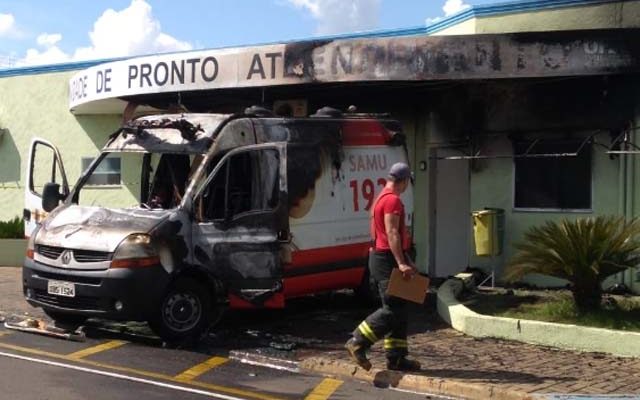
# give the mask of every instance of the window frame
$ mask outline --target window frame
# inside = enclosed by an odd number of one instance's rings
[[[38,146],[42,146],[51,150],[52,160],[50,178],[46,183],[51,182],[56,182],[59,170],[61,177],[63,181],[62,184],[67,185],[66,180],[57,149],[48,143],[38,140],[33,143],[34,150],[31,152],[30,164],[34,166],[36,159],[38,150]],[[29,172],[28,187],[30,193],[42,199],[42,190],[39,194],[36,190],[34,174],[36,169],[32,167]]]
[[[191,213],[195,215],[195,220],[200,224],[209,224],[225,222],[232,222],[248,216],[268,213],[272,213],[280,207],[282,200],[279,195],[282,184],[283,155],[279,146],[272,144],[261,144],[246,146],[234,149],[228,152],[218,160],[215,166],[202,182],[197,187],[191,201]],[[227,217],[226,212],[229,208],[228,183],[230,172],[228,166],[231,158],[239,154],[260,151],[268,151],[273,150],[277,155],[279,162],[277,180],[275,188],[278,194],[277,202],[272,208],[266,209],[252,209],[235,214]],[[218,174],[223,167],[226,174],[225,181],[225,214],[223,218],[213,219],[204,218],[200,219],[196,211],[198,207],[197,203],[207,188]]]
[[[521,158],[514,157],[512,164],[512,209],[514,212],[533,213],[573,213],[577,214],[586,213],[593,213],[594,189],[594,156],[592,143],[588,142],[586,146],[580,148],[580,143],[586,138],[564,138],[562,139],[545,139],[543,143],[561,144],[572,143],[576,143],[576,150],[580,149],[580,153],[584,151],[590,152],[589,157],[589,206],[586,208],[571,208],[549,207],[518,207],[516,204],[516,160],[526,158],[520,157]],[[517,143],[534,141],[530,139],[523,138],[523,139],[513,141],[513,153],[515,157],[515,147]],[[564,156],[571,158],[578,158],[579,156]],[[540,157],[541,159],[554,157]]]

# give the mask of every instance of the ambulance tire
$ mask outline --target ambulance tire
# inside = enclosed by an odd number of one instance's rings
[[[205,287],[193,279],[189,278],[180,278],[169,287],[162,299],[155,314],[149,321],[149,325],[154,332],[165,341],[171,343],[193,341],[199,340],[201,336],[210,326],[212,310],[211,296]]]
[[[82,315],[64,313],[64,312],[55,311],[43,309],[44,313],[54,321],[56,325],[60,324],[65,325],[80,325],[84,323],[87,319],[87,317]]]
[[[362,280],[360,284],[354,291],[354,293],[359,302],[365,305],[378,305],[380,302],[380,297],[375,283],[370,276],[368,268],[365,268],[365,272],[363,276]]]

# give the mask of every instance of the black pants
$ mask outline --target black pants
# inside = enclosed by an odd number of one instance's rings
[[[390,251],[384,252],[371,252],[369,259],[369,269],[371,276],[375,282],[382,301],[381,307],[368,316],[354,331],[353,336],[358,343],[365,347],[369,347],[377,341],[384,338],[384,346],[388,359],[394,360],[400,357],[404,357],[408,354],[407,331],[408,313],[406,300],[386,295],[392,269],[397,267],[394,257]]]

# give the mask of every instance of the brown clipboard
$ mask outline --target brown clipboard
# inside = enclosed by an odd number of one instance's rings
[[[398,268],[393,268],[386,294],[420,304],[423,304],[426,297],[427,290],[430,282],[429,278],[416,273],[410,279],[405,279]]]

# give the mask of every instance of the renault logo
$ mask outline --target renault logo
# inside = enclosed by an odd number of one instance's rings
[[[67,265],[70,263],[71,259],[71,251],[69,250],[67,250],[63,252],[61,259],[63,265]]]

